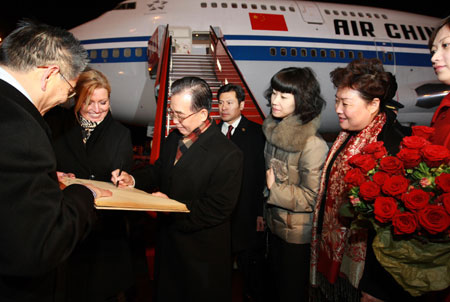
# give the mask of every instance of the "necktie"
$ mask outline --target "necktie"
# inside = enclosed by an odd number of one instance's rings
[[[232,132],[233,128],[233,126],[231,125],[229,125],[227,134],[226,135],[229,140],[231,137]]]

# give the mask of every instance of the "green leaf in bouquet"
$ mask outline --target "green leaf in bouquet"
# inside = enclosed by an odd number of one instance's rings
[[[419,296],[430,291],[438,291],[447,288],[450,284],[450,242],[445,242],[437,243],[420,241],[415,239],[401,240],[395,240],[392,236],[390,228],[385,227],[377,229],[377,234],[372,245],[376,256],[381,265],[385,268],[404,289],[414,296]]]

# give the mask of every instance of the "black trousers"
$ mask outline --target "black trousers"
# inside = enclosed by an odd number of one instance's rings
[[[266,294],[267,301],[280,302],[295,302],[308,301],[309,274],[310,260],[310,244],[294,244],[286,242],[277,236],[269,232],[269,253],[268,257],[269,265],[269,283],[266,288],[270,291]]]

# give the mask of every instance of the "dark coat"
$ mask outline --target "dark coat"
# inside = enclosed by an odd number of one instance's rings
[[[266,181],[265,172],[264,152],[265,138],[260,125],[242,116],[241,120],[235,130],[230,140],[235,143],[244,154],[243,175],[241,189],[237,205],[232,215],[232,251],[236,252],[251,248],[255,248],[264,243],[263,238],[265,232],[256,232],[256,222],[257,216],[263,216],[263,206],[264,200],[263,192]],[[219,123],[220,128],[223,123]]]
[[[166,140],[159,158],[154,165],[134,174],[136,187],[144,189],[153,184],[157,185],[160,191],[185,204],[191,213],[158,214],[158,233],[155,264],[156,294],[158,302],[173,302],[231,301],[231,269],[230,216],[237,201],[241,183],[243,153],[221,133],[215,124],[212,124],[174,165],[178,142],[182,137],[178,130],[173,131]]]
[[[66,267],[67,301],[101,301],[129,288],[133,282],[131,254],[126,228],[126,216],[129,212],[121,211],[104,211],[97,211],[98,220],[89,236],[77,248],[69,259]],[[52,130],[53,143],[57,160],[57,170],[62,172],[73,173],[79,178],[100,180],[109,182],[112,171],[122,166],[124,171],[130,172],[132,167],[133,153],[130,133],[128,129],[113,119],[110,112],[91,134],[85,146],[82,140],[82,130],[73,111],[57,107],[46,113],[45,118]]]
[[[57,297],[57,274],[59,265],[69,256],[79,241],[88,233],[95,218],[92,192],[86,187],[79,185],[72,185],[61,191],[56,176],[56,161],[50,139],[50,132],[46,123],[36,108],[25,96],[12,86],[0,79],[0,179],[1,183],[0,190],[0,301],[52,301],[60,301]]]

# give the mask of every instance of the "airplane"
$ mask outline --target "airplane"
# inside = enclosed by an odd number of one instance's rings
[[[203,54],[208,52],[209,40],[205,42],[203,38],[208,35],[211,26],[220,30],[230,52],[266,117],[270,109],[263,95],[269,84],[270,78],[282,68],[293,66],[313,68],[320,83],[322,94],[328,105],[323,113],[320,132],[339,132],[338,120],[334,110],[335,89],[330,80],[329,74],[333,69],[344,66],[354,59],[362,57],[377,57],[381,59],[386,69],[394,74],[398,82],[397,100],[405,106],[397,113],[400,123],[411,125],[428,125],[436,106],[450,88],[439,83],[432,68],[427,44],[431,32],[438,22],[438,18],[380,8],[309,1],[275,0],[127,0],[95,19],[70,30],[88,51],[90,58],[90,66],[106,74],[112,85],[111,108],[113,116],[124,123],[152,128],[154,122],[156,106],[155,95],[155,80],[150,74],[148,68],[148,54],[149,40],[159,26],[168,25],[173,41],[173,52],[192,54]]]

